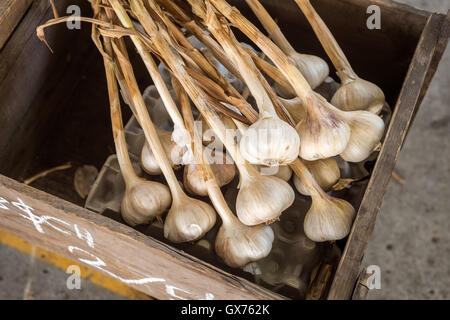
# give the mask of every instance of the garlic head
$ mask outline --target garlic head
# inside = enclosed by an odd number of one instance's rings
[[[326,159],[322,159],[314,161],[303,161],[303,162],[309,170],[315,180],[324,191],[329,191],[333,185],[337,183],[340,177],[340,170],[337,163],[335,159],[331,158]],[[298,192],[304,195],[310,195],[309,191],[300,179],[294,174],[293,182]]]
[[[245,176],[241,174],[241,186],[236,201],[236,210],[239,220],[246,225],[251,226],[257,225],[263,223],[270,223],[278,219],[282,212],[292,205],[295,198],[295,194],[292,188],[286,181],[274,176],[257,175],[251,176]]]
[[[192,194],[200,196],[207,196],[208,194],[207,188],[206,184],[204,180],[202,171],[198,165],[194,164],[189,164],[184,167],[183,183],[187,191]],[[210,166],[217,182],[220,188],[224,186],[231,182],[234,178],[236,172],[234,164],[230,164],[226,163],[226,156],[223,152],[223,163],[211,163]]]
[[[246,160],[253,164],[257,164],[269,166],[278,165],[285,165],[291,163],[297,158],[300,146],[300,139],[295,129],[288,124],[277,117],[264,112],[257,122],[253,124],[246,130],[241,139],[239,144],[239,148],[242,155]]]
[[[170,191],[169,191],[168,187],[160,183],[138,179],[137,182],[127,186],[121,205],[121,213],[122,217],[127,224],[131,226],[150,223],[155,218],[163,214],[163,212],[167,210],[170,205],[172,200]]]
[[[177,145],[177,144],[172,138],[172,133],[168,131],[161,130],[157,130],[162,145],[169,160],[171,164],[174,169],[178,169],[183,162],[183,157],[186,153],[186,147]],[[146,141],[142,149],[141,156],[141,165],[145,172],[151,175],[158,175],[162,173],[158,163],[147,141]]]
[[[317,56],[305,54],[301,54],[296,52],[289,55],[289,59],[300,71],[310,85],[312,89],[317,87],[328,77],[329,73],[329,68],[326,62],[321,58]]]
[[[368,158],[374,151],[374,150],[383,137],[385,125],[382,119],[378,116],[370,112],[364,111],[355,111],[346,113],[350,123],[351,133],[349,141],[344,151],[340,155],[345,161],[352,162],[361,162]]]
[[[345,237],[349,234],[356,213],[352,205],[346,201],[341,199],[331,197],[325,194],[323,197],[313,197],[313,199],[311,207],[307,213],[304,222],[304,230],[306,235],[312,240],[318,242],[338,240]]]
[[[344,118],[338,114],[335,110],[340,111],[329,104],[323,97],[312,95],[308,97],[309,104],[308,111],[305,118],[299,122],[296,128],[299,135],[302,141],[299,154],[301,158],[311,161],[326,158],[330,158],[339,154],[344,151],[350,138],[350,128]]]
[[[168,213],[164,223],[164,236],[172,242],[177,243],[188,242],[200,239],[213,227],[216,221],[216,212],[210,205],[204,202],[184,195],[180,200],[174,201],[172,206]]]
[[[385,102],[385,97],[383,92],[377,85],[357,77],[356,79],[342,84],[342,86],[337,90],[332,98],[331,103],[338,108],[344,111],[350,111],[363,110],[371,112],[378,115],[381,111]]]
[[[259,260],[266,257],[271,252],[274,235],[272,228],[266,225],[259,225],[252,227],[247,226],[238,222],[231,225],[222,225],[217,235],[215,243],[215,251],[225,262],[229,267],[242,267],[251,262]]]

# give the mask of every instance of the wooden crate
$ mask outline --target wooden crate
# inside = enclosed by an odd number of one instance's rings
[[[74,193],[71,179],[73,172],[58,173],[44,183],[38,180],[32,188],[20,182],[29,175],[70,160],[77,164],[92,164],[100,168],[108,155],[114,152],[109,116],[106,87],[101,58],[90,41],[90,25],[84,24],[80,30],[69,31],[63,24],[46,30],[47,39],[56,53],[52,54],[35,36],[35,28],[53,16],[47,0],[35,0],[0,52],[0,173],[0,229],[98,270],[156,298],[185,299],[286,299],[281,296],[240,277],[233,275],[115,221],[84,209],[83,200]],[[372,0],[315,0],[314,4],[337,38],[359,75],[380,85],[386,94],[387,101],[393,108],[393,116],[350,235],[346,241],[342,257],[329,287],[328,299],[363,298],[366,291],[363,281],[358,282],[361,262],[399,152],[416,111],[420,104],[437,67],[448,40],[448,16],[422,11],[390,1]],[[279,19],[279,24],[296,48],[305,52],[325,56],[312,31],[293,1],[265,1],[264,5]],[[381,30],[366,29],[367,6],[377,4],[381,10]],[[74,1],[56,1],[60,15]],[[149,77],[143,72],[137,76],[142,87],[149,84]],[[91,15],[87,1],[79,1],[83,15]],[[241,1],[233,1],[250,17],[255,20]]]

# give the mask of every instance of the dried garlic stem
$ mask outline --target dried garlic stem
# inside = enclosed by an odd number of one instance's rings
[[[233,61],[238,68],[255,100],[260,112],[258,121],[250,127],[251,131],[247,131],[242,138],[240,144],[241,151],[246,159],[252,163],[268,165],[278,165],[287,164],[293,161],[297,157],[300,144],[300,140],[297,133],[285,122],[280,119],[277,114],[270,95],[271,91],[270,87],[264,78],[259,72],[250,56],[244,50],[240,49],[240,45],[235,38],[226,21],[219,21],[211,4],[207,3],[207,13],[203,13],[206,17],[206,21],[209,29],[221,44],[227,54]],[[261,135],[265,135],[264,139]]]
[[[209,106],[204,93],[186,71],[186,67],[181,57],[171,49],[162,34],[163,30],[158,30],[151,17],[144,9],[141,0],[131,0],[131,8],[146,31],[151,37],[153,42],[159,53],[164,54],[164,58],[174,74],[182,85],[209,125],[216,133],[218,137],[226,147],[234,159],[240,171],[242,184],[237,201],[237,208],[239,219],[244,223],[248,225],[254,225],[273,220],[277,218],[285,209],[291,205],[294,199],[294,194],[292,188],[284,181],[278,178],[261,176],[253,166],[246,162],[241,162],[235,141],[231,137],[227,137],[226,128],[215,111]],[[277,195],[273,194],[273,190],[277,190]],[[255,189],[255,185],[260,187]]]
[[[231,61],[226,55],[223,51],[219,44],[210,36],[208,32],[198,25],[196,21],[186,14],[174,1],[170,0],[157,0],[166,7],[164,8],[168,11],[178,19],[182,21],[178,22],[184,27],[206,46],[213,54],[220,63],[230,72],[238,78],[241,78],[239,73]]]
[[[306,97],[311,94],[312,90],[309,84],[298,69],[289,61],[287,57],[278,46],[277,46],[267,37],[260,31],[247,19],[241,14],[237,8],[231,6],[224,0],[207,0],[210,2],[227,18],[259,47],[274,63],[284,75],[300,98],[306,103]]]
[[[126,189],[121,208],[121,214],[126,223],[130,225],[136,225],[150,222],[155,218],[163,214],[166,209],[170,206],[172,199],[169,189],[163,184],[142,179],[137,176],[131,163],[126,145],[125,137],[120,106],[118,89],[114,69],[115,69],[113,61],[104,56],[104,62],[107,81],[111,112],[111,117],[114,139],[118,161],[126,185]],[[106,51],[111,55],[112,51],[110,38],[105,40]]]
[[[331,103],[337,107],[345,111],[365,110],[376,114],[380,113],[385,102],[385,97],[383,91],[376,85],[357,76],[339,45],[324,22],[314,9],[309,0],[296,0],[296,2],[305,15],[330,59],[337,70],[338,75],[341,80],[342,84],[332,98]]]
[[[185,37],[183,33],[172,22],[157,5],[153,5],[150,1],[149,5],[153,11],[154,10],[163,21],[164,23],[177,39],[185,48],[184,56],[185,55],[189,56],[198,67],[215,81],[218,82],[218,85],[225,89],[228,94],[235,98],[231,102],[249,119],[257,119],[257,114],[253,108],[241,96],[237,91],[223,76],[210,61],[203,56]],[[226,95],[225,99],[230,100]]]
[[[128,94],[133,102],[135,108],[137,118],[143,130],[147,140],[164,175],[171,191],[173,199],[172,206],[166,218],[164,225],[164,236],[173,242],[185,242],[198,240],[204,236],[206,232],[212,228],[216,220],[216,215],[214,209],[206,203],[189,197],[183,191],[173,171],[170,163],[165,153],[158,136],[156,129],[149,116],[134,75],[132,67],[129,61],[123,55],[115,45],[114,47],[115,52],[119,61],[128,86]],[[130,20],[126,12],[118,0],[110,0],[111,3],[122,24],[127,24]],[[141,8],[146,12],[142,2],[140,2]],[[132,8],[136,1],[131,1]],[[139,40],[137,45],[142,45]]]
[[[194,153],[196,158],[200,165],[207,188],[208,194],[217,212],[221,218],[223,223],[218,232],[215,244],[216,253],[224,260],[226,264],[232,267],[242,267],[250,262],[259,260],[267,256],[271,251],[274,234],[272,230],[269,226],[261,225],[250,227],[241,223],[232,212],[228,206],[210,166],[203,155],[201,139],[201,132],[195,130],[194,125],[194,120],[186,92],[182,88],[180,84],[176,80],[175,90],[179,98],[187,128],[196,147]]]
[[[247,3],[263,25],[269,35],[274,41],[290,59],[302,73],[312,88],[315,88],[321,84],[329,75],[329,69],[327,63],[322,59],[316,56],[298,53],[287,40],[276,23],[258,0],[246,0]]]
[[[357,76],[345,55],[333,36],[331,32],[312,6],[309,0],[295,0],[297,4],[305,15],[330,59],[337,70],[338,74],[342,81],[349,78],[354,80]]]

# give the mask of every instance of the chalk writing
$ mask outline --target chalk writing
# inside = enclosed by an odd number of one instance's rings
[[[8,211],[13,207],[19,210],[18,215],[32,223],[36,231],[42,234],[46,234],[43,226],[48,227],[58,232],[67,236],[71,236],[75,235],[78,239],[83,240],[90,248],[94,248],[95,244],[94,238],[90,232],[85,228],[78,225],[69,223],[59,218],[48,215],[44,215],[40,216],[34,213],[34,208],[26,204],[19,196],[16,201],[8,201],[0,196],[0,209]],[[138,279],[126,279],[108,270],[107,265],[102,259],[84,249],[74,246],[68,246],[68,251],[75,255],[82,253],[90,258],[77,257],[79,261],[100,270],[111,277],[117,279],[126,284],[143,285],[154,283],[161,283],[165,286],[165,290],[167,294],[176,299],[187,299],[180,296],[182,292],[192,297],[192,293],[186,290],[177,287],[167,283],[165,279],[156,277],[148,276]],[[206,292],[203,300],[213,300],[214,296],[212,293]]]

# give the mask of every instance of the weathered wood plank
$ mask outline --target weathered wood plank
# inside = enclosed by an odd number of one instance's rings
[[[354,291],[352,295],[352,300],[365,300],[369,291],[369,286],[368,288],[367,282],[370,276],[371,275],[367,273],[367,269],[365,268],[364,268],[361,273],[359,277]]]
[[[33,0],[3,0],[0,4],[0,49],[1,49],[20,20],[30,5]]]
[[[434,54],[433,59],[427,72],[427,75],[418,100],[410,125],[410,127],[413,122],[420,106],[422,102],[434,76],[438,68],[441,59],[447,47],[449,39],[450,33],[450,10],[449,10],[443,23],[439,37],[438,43],[435,49],[435,53]]]
[[[329,292],[328,299],[350,299],[357,280],[361,262],[375,224],[376,219],[393,170],[418,100],[420,95],[421,89],[425,82],[427,72],[432,61],[434,52],[437,45],[444,18],[442,15],[432,14],[429,18],[422,34],[397,103],[386,137],[360,207],[336,273]]]
[[[0,175],[0,229],[18,236],[39,246],[102,272],[156,298],[167,299],[282,299],[282,297],[250,282],[227,273],[158,241],[145,236],[131,228],[72,204]]]

